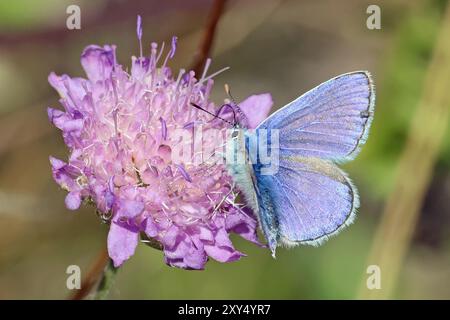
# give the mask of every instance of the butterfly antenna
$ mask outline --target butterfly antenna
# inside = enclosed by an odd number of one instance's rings
[[[236,106],[238,105],[235,100],[231,93],[231,90],[228,84],[226,84],[224,85],[225,89],[225,90],[230,99]]]
[[[234,124],[227,120],[207,110],[192,102],[190,104],[194,107],[207,113],[211,115],[215,118],[219,119],[233,126],[234,126]]]

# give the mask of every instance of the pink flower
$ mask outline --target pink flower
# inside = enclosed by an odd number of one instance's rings
[[[177,38],[173,38],[171,48],[166,55],[152,42],[150,57],[132,57],[132,66],[129,74],[116,60],[115,46],[88,46],[81,55],[81,63],[87,75],[87,79],[49,74],[49,81],[61,97],[60,102],[64,110],[49,108],[48,115],[51,122],[62,131],[63,138],[70,151],[68,162],[50,157],[54,179],[63,189],[67,190],[66,207],[75,211],[84,200],[95,203],[99,214],[111,224],[108,239],[108,252],[117,267],[132,256],[142,234],[162,244],[166,264],[188,269],[202,269],[209,257],[221,262],[229,262],[239,259],[243,254],[235,249],[229,238],[230,231],[239,234],[247,240],[258,243],[256,232],[257,222],[252,214],[236,202],[237,193],[223,163],[208,165],[191,161],[174,162],[173,152],[179,142],[176,132],[184,129],[187,136],[192,133],[194,125],[207,129],[225,130],[230,125],[190,106],[192,102],[213,113],[218,113],[218,108],[208,99],[213,85],[212,77],[195,78],[194,73],[181,71],[174,77],[166,62],[174,56]],[[240,105],[246,115],[250,126],[255,126],[266,117],[272,104],[270,95],[251,96]],[[209,150],[220,147],[217,141],[206,139],[202,144],[209,144]]]

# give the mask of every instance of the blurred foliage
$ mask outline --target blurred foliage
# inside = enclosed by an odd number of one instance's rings
[[[102,5],[105,1],[101,0],[92,1],[80,0],[41,0],[37,1],[23,0],[16,0],[12,1],[2,0],[0,3],[0,30],[16,33],[17,32],[23,32],[31,30],[42,29],[53,27],[58,24],[65,21],[64,17],[58,13],[66,11],[67,6],[74,4],[87,8],[91,11]]]
[[[24,0],[19,0],[17,1],[0,1],[0,27],[5,30],[18,31],[23,31],[35,27],[42,28],[51,25],[54,21],[58,11],[67,7],[69,1],[60,1],[58,4],[51,0],[35,1],[32,2]]]
[[[386,58],[382,70],[383,77],[376,80],[377,99],[375,120],[371,130],[371,136],[361,155],[357,170],[361,171],[361,179],[365,180],[379,198],[385,198],[390,191],[395,173],[396,167],[392,165],[398,158],[406,139],[407,130],[422,93],[422,82],[433,50],[443,8],[444,1],[427,1],[416,6],[400,25],[395,35],[393,48]],[[450,168],[450,144],[446,143],[443,147],[443,151],[439,159]]]

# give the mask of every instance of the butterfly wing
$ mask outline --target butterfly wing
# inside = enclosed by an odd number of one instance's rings
[[[279,244],[292,245],[301,243],[317,245],[337,233],[345,226],[352,222],[359,203],[356,189],[343,171],[333,164],[331,160],[342,161],[352,159],[358,152],[361,145],[366,141],[367,135],[373,116],[374,100],[375,96],[371,78],[368,72],[362,71],[342,75],[332,79],[316,87],[273,114],[257,127],[256,133],[264,129],[268,131],[275,129],[279,130],[279,170],[271,175],[263,175],[260,164],[253,165],[256,181],[260,221],[265,235],[273,252]]]
[[[303,157],[315,157],[340,161],[351,160],[357,155],[361,146],[365,143],[372,120],[375,100],[374,87],[369,73],[365,71],[358,71],[338,76],[325,82],[301,96],[273,114],[258,126],[256,130],[267,129],[280,129],[280,154],[289,155],[299,155]]]
[[[279,243],[289,246],[300,244],[318,245],[331,236],[338,233],[342,228],[353,221],[359,203],[356,189],[344,172],[331,162],[315,158],[290,157],[280,157],[279,170],[275,175],[261,175],[259,171],[255,171],[257,181],[260,221],[272,252],[274,252]]]

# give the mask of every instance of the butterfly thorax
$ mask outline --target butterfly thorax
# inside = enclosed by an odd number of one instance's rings
[[[233,179],[234,182],[245,198],[246,202],[257,216],[258,213],[258,202],[256,193],[257,191],[253,167],[249,158],[249,154],[246,145],[246,140],[251,133],[246,129],[236,127],[228,131],[229,132],[226,149],[226,163],[229,173]]]

